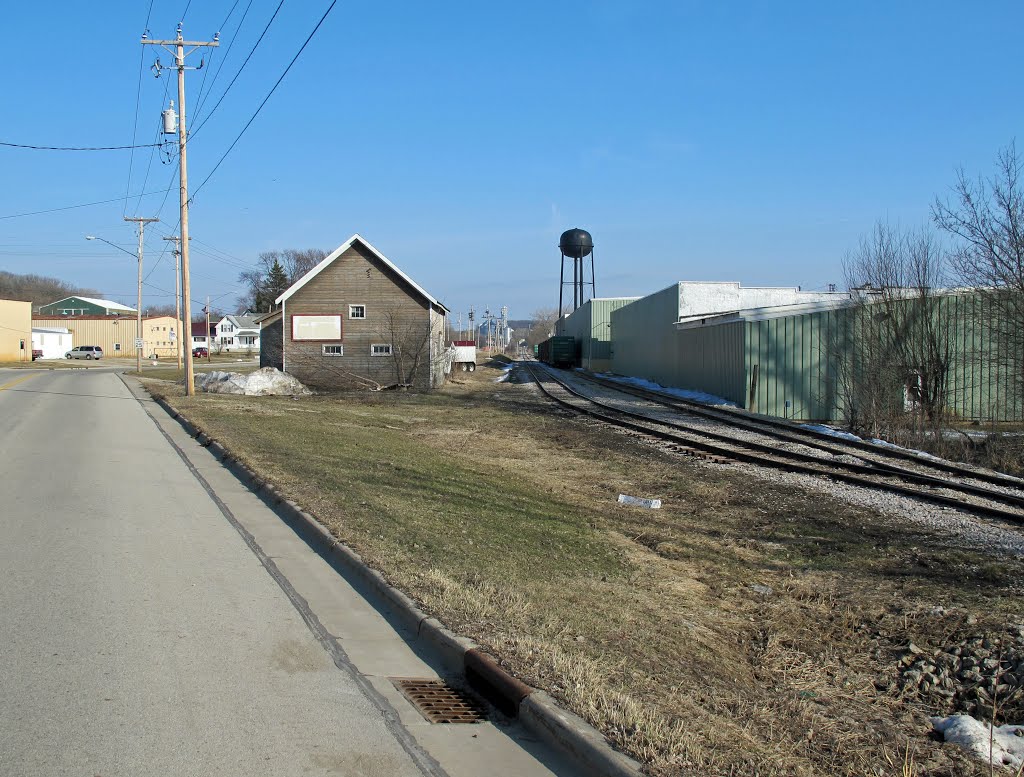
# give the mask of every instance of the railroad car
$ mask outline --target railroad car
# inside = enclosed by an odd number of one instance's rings
[[[544,341],[539,344],[539,360],[552,366],[563,368],[573,367],[576,363],[576,343],[575,338],[568,336],[555,336]]]

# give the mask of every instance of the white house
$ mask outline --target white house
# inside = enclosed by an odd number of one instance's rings
[[[48,359],[62,359],[66,353],[73,348],[73,334],[66,328],[32,327],[32,351],[41,350],[42,354],[41,358]]]
[[[255,316],[250,310],[242,314],[224,316],[216,325],[216,336],[214,340],[213,351],[218,352],[236,352],[258,354],[260,349],[260,326],[255,320]]]

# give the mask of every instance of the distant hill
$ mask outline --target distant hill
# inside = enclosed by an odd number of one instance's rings
[[[58,279],[31,274],[20,275],[5,271],[0,271],[0,299],[27,301],[32,303],[35,310],[42,305],[73,295],[96,297],[100,296],[99,292],[93,289],[79,287]]]

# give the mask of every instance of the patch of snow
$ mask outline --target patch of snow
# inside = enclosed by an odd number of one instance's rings
[[[615,375],[610,373],[597,373],[601,377],[611,381],[656,391],[669,395],[710,405],[738,407],[738,404],[727,399],[703,392],[662,386],[654,382],[645,379]]]
[[[843,430],[837,429],[833,427],[820,424],[801,424],[802,428],[843,439],[854,441],[861,441],[861,438],[854,434]]]
[[[945,461],[927,452],[903,447],[878,438],[869,439],[869,443],[882,447],[888,448],[913,454],[921,458],[937,461]]]
[[[1024,726],[1008,724],[996,727],[967,715],[954,715],[947,717],[931,717],[931,722],[935,730],[942,733],[946,742],[956,744],[987,764],[1004,767],[1014,771],[1024,766]]]
[[[311,393],[304,385],[292,376],[284,373],[272,367],[266,367],[247,374],[216,371],[196,375],[196,385],[199,390],[209,393],[234,394],[250,396],[288,395],[307,395]]]
[[[515,362],[511,362],[506,364],[502,368],[502,374],[493,382],[500,383],[507,382],[509,378],[511,370],[516,367],[517,363]]]

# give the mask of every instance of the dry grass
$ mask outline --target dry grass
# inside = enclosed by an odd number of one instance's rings
[[[986,771],[928,738],[926,716],[946,711],[918,709],[895,691],[896,662],[908,640],[926,647],[960,633],[997,629],[1010,616],[1020,617],[1016,586],[1022,564],[1008,559],[994,575],[984,553],[949,547],[945,537],[895,525],[870,512],[791,488],[754,484],[725,467],[681,460],[550,408],[528,386],[493,383],[497,371],[481,368],[434,394],[351,394],[302,400],[208,396],[167,398],[189,417],[280,486],[430,612],[499,655],[526,681],[546,689],[603,731],[618,747],[644,760],[653,774],[858,775],[862,774],[979,775]],[[661,511],[624,508],[614,503],[619,492],[662,498]]]

